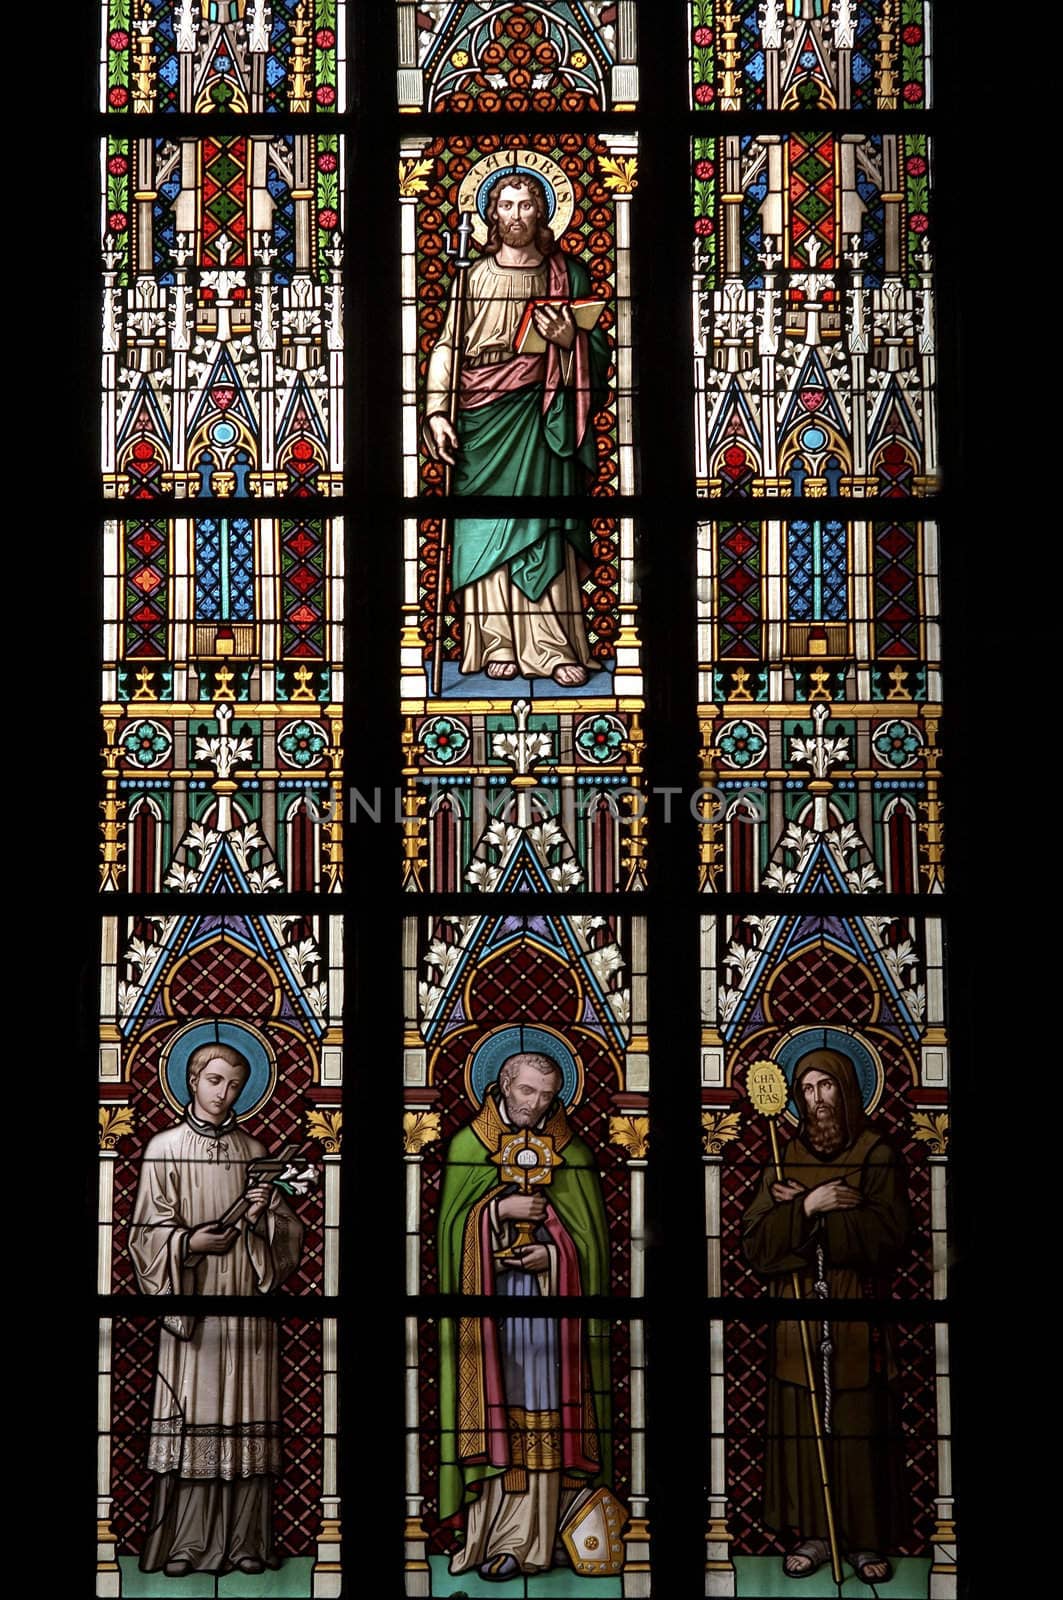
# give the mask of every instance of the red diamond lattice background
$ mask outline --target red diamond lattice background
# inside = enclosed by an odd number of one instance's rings
[[[280,1323],[284,1470],[274,1489],[274,1533],[279,1552],[286,1556],[314,1555],[321,1524],[323,1441],[321,1329],[316,1322],[284,1320]],[[159,1322],[148,1318],[120,1318],[113,1320],[111,1478],[113,1498],[112,1522],[119,1556],[140,1553],[150,1511],[153,1478],[146,1466]]]

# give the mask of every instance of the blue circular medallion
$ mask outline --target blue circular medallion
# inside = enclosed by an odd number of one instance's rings
[[[827,443],[827,436],[823,429],[813,424],[804,428],[800,436],[800,441],[803,447],[810,451],[818,451]]]
[[[847,1057],[853,1063],[865,1111],[878,1101],[884,1083],[881,1065],[867,1044],[857,1035],[832,1027],[807,1027],[795,1031],[774,1053],[774,1058],[782,1068],[791,1086],[796,1065],[811,1051],[830,1048]],[[795,1120],[800,1120],[800,1111],[792,1095],[787,1110]]]
[[[466,1074],[469,1091],[477,1105],[482,1104],[487,1088],[497,1080],[501,1068],[507,1059],[519,1053],[534,1053],[546,1056],[556,1063],[562,1074],[561,1098],[566,1106],[571,1105],[578,1095],[582,1085],[582,1072],[573,1051],[559,1035],[542,1028],[524,1025],[505,1027],[490,1035],[475,1049]]]
[[[250,1074],[234,1106],[234,1113],[240,1121],[256,1112],[271,1093],[275,1080],[275,1065],[270,1052],[261,1036],[244,1024],[224,1021],[205,1021],[191,1025],[174,1038],[163,1056],[161,1066],[162,1088],[174,1108],[183,1111],[190,1102],[187,1075],[188,1060],[200,1045],[211,1043],[226,1044],[239,1051],[250,1062]]]
[[[217,444],[226,445],[231,443],[237,438],[237,429],[230,421],[220,420],[213,424],[210,430],[210,436]]]

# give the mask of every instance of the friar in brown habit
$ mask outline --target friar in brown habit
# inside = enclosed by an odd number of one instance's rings
[[[750,1264],[769,1279],[774,1294],[792,1298],[795,1271],[803,1298],[813,1301],[820,1267],[831,1299],[856,1298],[884,1290],[880,1281],[901,1258],[910,1224],[903,1164],[895,1149],[867,1122],[853,1061],[835,1049],[817,1049],[800,1059],[793,1074],[793,1094],[801,1113],[797,1134],[785,1145],[781,1182],[773,1166],[766,1170],[743,1220],[743,1247]],[[887,1582],[892,1570],[882,1552],[896,1549],[904,1529],[903,1454],[895,1382],[897,1371],[888,1327],[840,1319],[829,1324],[833,1348],[825,1378],[819,1320],[808,1323],[820,1402],[827,1419],[826,1453],[839,1545],[865,1583]],[[799,1541],[783,1560],[788,1577],[807,1576],[830,1559],[827,1522],[798,1324],[784,1321],[774,1327],[770,1352],[763,1522],[782,1536],[796,1528]]]
[[[154,1484],[150,1522],[139,1566],[177,1578],[194,1572],[255,1574],[282,1565],[272,1543],[272,1490],[281,1469],[281,1397],[277,1322],[269,1316],[165,1315],[160,1331],[148,1461]],[[240,1128],[233,1109],[250,1071],[248,1060],[230,1045],[201,1045],[188,1059],[189,1104],[181,1122],[151,1139],[142,1164],[130,1243],[139,1288],[149,1295],[251,1296],[276,1289],[298,1266],[304,1227],[274,1186],[248,1180],[251,1163],[267,1154],[264,1146]],[[217,1222],[243,1194],[250,1204],[244,1218],[229,1228]]]

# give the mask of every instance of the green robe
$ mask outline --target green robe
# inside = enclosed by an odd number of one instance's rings
[[[582,439],[578,439],[576,395],[572,388],[560,387],[543,413],[543,385],[535,384],[458,413],[457,430],[461,446],[452,481],[453,494],[502,496],[541,495],[563,496],[586,493],[598,463],[592,417],[606,395],[609,348],[605,333],[597,327],[586,333],[591,410]],[[566,540],[583,559],[591,559],[589,519],[552,514],[456,517],[453,529],[452,585],[458,590],[483,578],[502,565],[508,566],[511,581],[530,599],[537,602],[564,568]],[[563,257],[572,299],[590,295],[592,282],[582,262]]]
[[[476,1244],[466,1233],[471,1212],[499,1189],[499,1169],[491,1160],[503,1125],[490,1092],[478,1116],[451,1139],[447,1152],[438,1228],[439,1286],[442,1293],[479,1292]],[[563,1108],[555,1104],[542,1131],[550,1134],[563,1158],[548,1189],[548,1199],[570,1235],[579,1260],[581,1292],[589,1295],[609,1293],[608,1229],[594,1156],[586,1143],[569,1129]],[[440,1394],[441,1450],[439,1516],[444,1521],[477,1496],[474,1485],[506,1468],[462,1458],[458,1412],[458,1371],[460,1334],[463,1323],[478,1326],[478,1319],[440,1319]],[[583,1342],[598,1433],[601,1469],[592,1482],[611,1482],[611,1384],[608,1321],[589,1317],[583,1324]],[[499,1298],[499,1315],[534,1315],[533,1303]]]

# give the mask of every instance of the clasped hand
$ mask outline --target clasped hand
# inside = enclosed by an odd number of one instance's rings
[[[811,1217],[816,1215],[851,1209],[863,1203],[861,1194],[842,1179],[835,1179],[808,1190],[798,1182],[791,1180],[771,1184],[771,1197],[778,1203],[792,1202],[803,1196],[802,1206],[806,1216]]]

